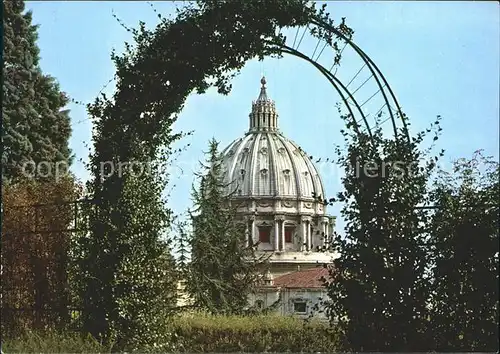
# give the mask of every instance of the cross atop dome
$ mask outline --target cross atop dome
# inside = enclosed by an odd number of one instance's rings
[[[257,101],[267,101],[268,99],[266,89],[266,80],[264,76],[263,76],[260,82],[261,82],[261,90],[258,98]]]
[[[261,88],[260,93],[256,101],[252,101],[252,111],[249,116],[250,120],[250,132],[263,131],[277,131],[278,128],[277,125],[278,114],[277,114],[274,101],[270,100],[267,95],[266,84],[266,78],[263,76],[260,81],[261,83]]]

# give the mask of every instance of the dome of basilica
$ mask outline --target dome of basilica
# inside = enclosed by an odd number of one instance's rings
[[[260,94],[256,100],[252,102],[252,109],[249,115],[249,130],[244,136],[234,141],[222,151],[222,165],[227,193],[230,197],[231,203],[236,202],[237,215],[247,226],[246,240],[257,245],[258,252],[273,252],[270,261],[273,265],[273,275],[289,272],[298,265],[302,267],[315,267],[318,262],[328,262],[332,256],[328,249],[329,239],[333,232],[335,217],[326,215],[326,209],[322,201],[325,195],[323,184],[318,170],[305,152],[294,142],[283,135],[278,128],[278,115],[275,102],[269,99],[267,95],[265,78],[262,78]]]
[[[294,142],[283,135],[278,129],[278,116],[274,101],[268,99],[265,85],[265,81],[263,77],[261,91],[257,100],[252,103],[252,111],[250,115],[250,127],[245,136],[234,141],[222,152],[227,192],[235,197],[248,198],[259,198],[268,197],[294,200],[313,201],[315,196],[324,196],[324,189],[319,172],[305,152]]]

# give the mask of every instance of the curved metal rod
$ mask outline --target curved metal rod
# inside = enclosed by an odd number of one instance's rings
[[[371,130],[365,115],[360,106],[352,94],[342,82],[335,76],[329,71],[320,64],[315,61],[311,58],[298,51],[283,44],[283,45],[280,44],[279,46],[283,52],[290,54],[303,59],[314,65],[318,69],[328,78],[331,83],[335,86],[332,80],[338,85],[340,86],[353,102],[360,114],[364,122],[367,129],[369,135],[372,137]],[[347,99],[343,101],[347,104]],[[336,87],[336,88],[338,92],[338,88]],[[351,110],[351,114],[353,114]],[[344,98],[343,96],[340,97]]]
[[[378,67],[368,55],[358,46],[341,32],[329,24],[321,20],[317,25],[321,25],[322,24],[332,31],[337,35],[348,43],[361,57],[365,62],[374,76],[378,84],[381,89],[382,94],[387,105],[388,109],[393,125],[394,132],[397,137],[397,128],[395,124],[395,120],[392,109],[388,100],[386,93],[383,88],[377,76],[373,71],[374,69],[379,77],[383,80],[384,84],[387,88],[392,99],[395,104],[400,118],[403,124],[404,132],[408,141],[411,141],[410,137],[407,124],[398,101],[395,96],[393,91],[385,77],[382,73]]]
[[[408,130],[407,124],[398,101],[396,99],[394,93],[392,89],[388,83],[384,75],[383,75],[378,67],[364,51],[356,45],[357,44],[352,43],[353,47],[357,48],[362,55],[367,59],[377,72],[384,84],[384,85],[388,90],[396,106],[396,113],[399,114],[401,121],[402,121],[404,130],[408,141],[410,141],[410,138]]]
[[[314,17],[310,23],[328,30],[333,33],[338,37],[342,39],[354,49],[367,65],[370,70],[375,78],[380,88],[385,101],[388,107],[389,114],[392,121],[395,137],[397,137],[397,127],[396,127],[394,115],[392,111],[386,94],[382,87],[377,75],[381,77],[385,84],[388,89],[392,99],[396,105],[401,119],[403,123],[404,128],[407,139],[410,141],[409,133],[401,109],[397,100],[394,94],[387,81],[383,75],[378,68],[365,52],[364,52],[355,44],[347,37],[341,32],[334,27],[318,17]]]
[[[317,63],[311,60],[306,56],[300,52],[296,51],[297,50],[292,51],[288,49],[289,47],[271,42],[269,44],[275,47],[278,51],[290,54],[299,57],[308,61],[320,71],[334,87],[337,91],[346,105],[350,115],[351,115],[354,125],[355,132],[359,135],[361,134],[359,128],[359,127],[349,103],[343,93],[339,88],[337,84],[327,73],[329,73],[324,67]],[[367,125],[368,131],[371,137],[370,127]],[[364,124],[367,124],[366,119]]]

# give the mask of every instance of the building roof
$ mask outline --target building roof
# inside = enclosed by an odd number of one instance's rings
[[[313,195],[325,197],[323,185],[318,171],[309,157],[297,144],[284,136],[278,129],[278,116],[274,102],[268,98],[265,86],[265,81],[263,77],[261,91],[258,99],[252,103],[252,112],[250,116],[250,128],[245,136],[234,141],[222,151],[222,162],[227,188],[227,192],[235,197],[282,197],[288,199],[313,199]]]
[[[328,280],[329,276],[329,270],[324,267],[317,267],[287,274],[280,276],[274,279],[274,286],[278,287],[287,288],[320,288],[324,287],[324,282],[323,284],[322,277]]]

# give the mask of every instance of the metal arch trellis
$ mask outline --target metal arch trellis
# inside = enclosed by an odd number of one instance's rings
[[[378,67],[369,56],[348,37],[332,25],[318,18],[315,18],[310,22],[333,33],[337,36],[344,40],[346,44],[352,47],[359,55],[370,70],[378,85],[388,109],[393,125],[394,133],[397,134],[397,130],[394,113],[398,115],[403,125],[404,133],[409,142],[410,137],[405,117],[397,100],[392,89]],[[389,95],[396,107],[396,112],[393,112],[388,99]],[[388,93],[383,90],[387,87]],[[380,80],[385,84],[383,86]]]
[[[268,45],[271,52],[288,54],[305,60],[311,64],[323,74],[338,93],[346,107],[353,123],[353,127],[356,133],[360,134],[360,126],[358,122],[362,121],[369,136],[372,137],[371,129],[367,119],[370,114],[364,114],[362,107],[376,95],[381,94],[384,103],[380,109],[378,109],[375,115],[377,115],[386,107],[389,117],[381,123],[391,120],[393,133],[397,140],[399,136],[399,130],[397,124],[398,119],[402,125],[402,132],[409,143],[410,135],[408,129],[407,118],[403,113],[394,93],[387,80],[380,70],[370,57],[346,35],[342,31],[320,18],[315,16],[310,19],[308,24],[304,28],[304,32],[299,36],[301,26],[297,28],[293,42],[291,46],[284,43],[279,43],[270,41],[266,43]],[[344,84],[336,75],[338,67],[334,70],[335,62],[329,70],[318,61],[324,50],[330,44],[323,38],[319,38],[312,55],[308,55],[298,50],[301,43],[307,30],[310,30],[311,25],[322,29],[344,42],[344,46],[341,51],[341,53],[348,47],[352,48],[354,51],[363,62],[362,66],[348,84]],[[354,95],[370,78],[374,79],[378,88],[376,92],[360,104]],[[365,67],[370,71],[371,75],[356,90],[352,91],[348,87]],[[317,50],[322,39],[325,42],[319,54],[315,57]],[[297,37],[301,37],[298,41]]]
[[[314,66],[323,74],[336,90],[339,94],[351,117],[356,133],[360,133],[358,120],[349,104],[349,100],[351,100],[365,126],[367,133],[371,136],[371,130],[366,118],[371,114],[365,114],[362,110],[363,105],[380,92],[384,100],[384,105],[377,111],[376,116],[385,106],[390,116],[381,123],[391,120],[394,134],[397,138],[398,130],[396,123],[397,118],[402,122],[404,134],[409,142],[410,138],[407,123],[407,119],[403,113],[391,87],[378,67],[368,55],[345,34],[339,29],[318,16],[313,15],[305,26],[297,26],[295,35],[291,47],[280,43],[268,43],[273,49],[279,52],[289,54],[305,60]],[[349,82],[345,84],[336,76],[338,67],[335,63],[328,69],[317,61],[330,43],[323,38],[324,45],[316,56],[322,38],[319,39],[311,55],[307,55],[299,51],[298,48],[302,42],[307,31],[311,29],[311,25],[316,26],[338,38],[344,42],[344,46],[340,52],[340,56],[348,46],[352,48],[364,62],[362,66],[359,70]],[[353,91],[349,90],[348,87],[352,82],[366,66],[370,70],[371,75],[366,81],[372,78],[376,81],[379,90],[360,105],[354,96],[359,88]],[[108,83],[104,85],[103,89],[115,78],[114,76]],[[299,36],[300,29],[303,28],[303,33]]]
[[[370,127],[364,113],[351,92],[347,88],[342,82],[329,71],[321,65],[299,51],[284,45],[281,51],[303,59],[309,62],[319,70],[325,76],[338,92],[347,108],[351,117],[353,121],[353,126],[356,132],[356,133],[360,133],[359,128],[359,124],[356,119],[356,117],[348,101],[348,99],[351,99],[356,107],[364,123],[370,137],[372,136]],[[347,99],[344,95],[348,95]]]

